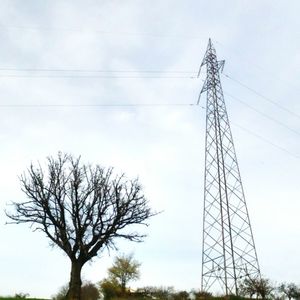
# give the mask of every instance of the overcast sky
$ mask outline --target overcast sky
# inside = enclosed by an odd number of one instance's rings
[[[143,244],[119,243],[121,253],[133,253],[141,263],[141,279],[132,286],[156,285],[173,286],[179,289],[200,288],[205,125],[205,108],[187,105],[196,103],[203,82],[195,77],[207,46],[208,38],[212,37],[219,59],[226,59],[222,82],[255,239],[262,274],[276,282],[289,281],[300,283],[300,218],[299,168],[300,160],[300,121],[299,86],[300,80],[299,1],[271,1],[127,0],[43,0],[0,0],[0,121],[1,203],[0,291],[0,295],[12,295],[17,292],[29,293],[33,297],[49,297],[69,280],[70,265],[67,257],[58,249],[49,247],[48,240],[40,232],[33,232],[25,225],[4,225],[7,219],[3,211],[9,202],[26,200],[20,190],[18,177],[31,162],[44,161],[47,156],[62,151],[82,156],[82,161],[115,167],[116,172],[124,172],[130,177],[138,176],[152,207],[164,212],[151,220],[149,228],[142,229],[149,235]],[[104,253],[83,269],[83,278],[96,283],[105,277],[115,253]],[[93,107],[68,105],[91,105],[95,104],[139,104],[136,106]],[[119,71],[101,73],[81,72],[84,70]],[[142,106],[142,104],[171,104],[167,106]],[[199,104],[205,107],[205,94]],[[72,69],[80,72],[52,71]],[[39,73],[27,70],[48,69]],[[67,105],[46,107],[40,105]]]

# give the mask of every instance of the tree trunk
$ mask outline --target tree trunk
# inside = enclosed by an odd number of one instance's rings
[[[81,272],[83,265],[81,262],[77,261],[72,261],[71,264],[71,273],[70,277],[69,288],[66,298],[69,300],[80,300],[81,298],[81,283],[82,285],[81,278]]]
[[[126,291],[126,283],[125,279],[121,279],[121,290],[123,295],[125,295]]]

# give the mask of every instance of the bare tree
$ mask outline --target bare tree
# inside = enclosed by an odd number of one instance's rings
[[[263,298],[261,299],[266,299],[266,298],[271,296],[272,291],[275,289],[273,285],[271,283],[269,279],[265,278],[261,278],[258,282],[257,289],[258,294]]]
[[[140,242],[146,236],[134,230],[128,232],[130,225],[146,225],[146,220],[156,214],[148,207],[148,202],[142,193],[141,187],[137,179],[129,181],[123,175],[114,177],[112,168],[104,169],[98,165],[94,166],[81,164],[80,158],[74,158],[70,155],[59,153],[57,158],[48,157],[46,172],[39,164],[36,168],[32,163],[20,178],[21,188],[29,200],[21,203],[13,202],[13,211],[7,211],[6,213],[13,223],[29,223],[34,230],[39,230],[45,233],[53,246],[57,246],[65,252],[71,261],[71,270],[69,288],[67,295],[68,299],[76,300],[80,299],[81,283],[81,270],[85,263],[89,261],[104,249],[114,249],[116,238],[123,238],[131,241]]]
[[[240,283],[239,287],[239,291],[242,296],[250,296],[251,299],[256,293],[256,298],[260,297],[263,299],[265,299],[271,295],[271,293],[274,289],[274,288],[269,279],[265,278],[253,278],[249,277],[247,277]]]
[[[278,288],[279,292],[283,293],[289,300],[294,299],[299,299],[300,297],[300,288],[294,283],[282,283]]]
[[[258,293],[257,288],[258,284],[258,280],[250,278],[251,277],[246,277],[241,283],[240,281],[239,288],[239,294],[243,296],[247,296],[251,298],[250,299],[256,294]]]

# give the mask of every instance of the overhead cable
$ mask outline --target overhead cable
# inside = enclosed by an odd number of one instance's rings
[[[192,76],[156,76],[152,75],[148,76],[137,76],[139,75],[134,76],[108,75],[73,75],[53,75],[37,74],[33,75],[21,74],[2,74],[1,73],[0,78],[94,78],[115,79],[121,78],[130,79],[195,79],[198,77]]]
[[[254,107],[243,101],[239,98],[232,95],[227,92],[224,92],[224,94],[239,102],[240,103],[256,112],[261,115],[270,120],[278,124],[294,133],[298,135],[300,135],[300,132],[290,127],[284,123],[274,118],[263,112],[262,112]]]
[[[45,27],[42,27],[24,26],[4,25],[0,25],[0,30],[3,29],[28,30],[26,31],[47,31],[52,32],[50,31],[57,32],[73,32],[92,33],[106,35],[110,35],[133,36],[145,36],[157,38],[183,39],[203,39],[203,37],[197,36],[178,34],[161,34],[157,33],[137,32],[114,31],[98,30],[99,29],[79,28]]]
[[[99,107],[154,107],[175,106],[197,106],[196,104],[188,103],[140,103],[124,104],[120,103],[112,104],[105,103],[103,104],[0,104],[0,108],[35,108],[62,107],[75,107],[73,108],[80,107],[94,107],[92,108]]]
[[[233,125],[256,137],[261,140],[282,151],[293,157],[297,159],[300,159],[300,156],[293,153],[288,150],[287,149],[280,146],[265,138],[260,135],[257,134],[242,126],[235,123],[231,122]]]
[[[282,110],[300,119],[300,115],[282,105],[277,102],[276,101],[269,98],[252,88],[229,75],[224,73],[221,73],[223,76],[231,80],[236,83],[252,92],[263,99],[276,106]]]
[[[70,68],[69,69],[65,68],[27,68],[7,67],[0,67],[0,71],[4,71],[37,72],[73,72],[78,73],[76,72],[85,73],[150,73],[177,74],[197,74],[197,71],[171,70],[135,70],[131,69],[127,70],[123,69],[120,70],[116,69],[90,69],[78,68],[74,69]]]

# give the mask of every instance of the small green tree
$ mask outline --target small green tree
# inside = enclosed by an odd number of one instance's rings
[[[141,264],[133,258],[133,254],[125,255],[124,253],[123,255],[117,256],[114,261],[112,267],[108,269],[109,278],[114,282],[117,282],[121,289],[122,293],[126,292],[127,285],[129,281],[135,280],[139,279],[140,275],[140,273],[139,268]]]

